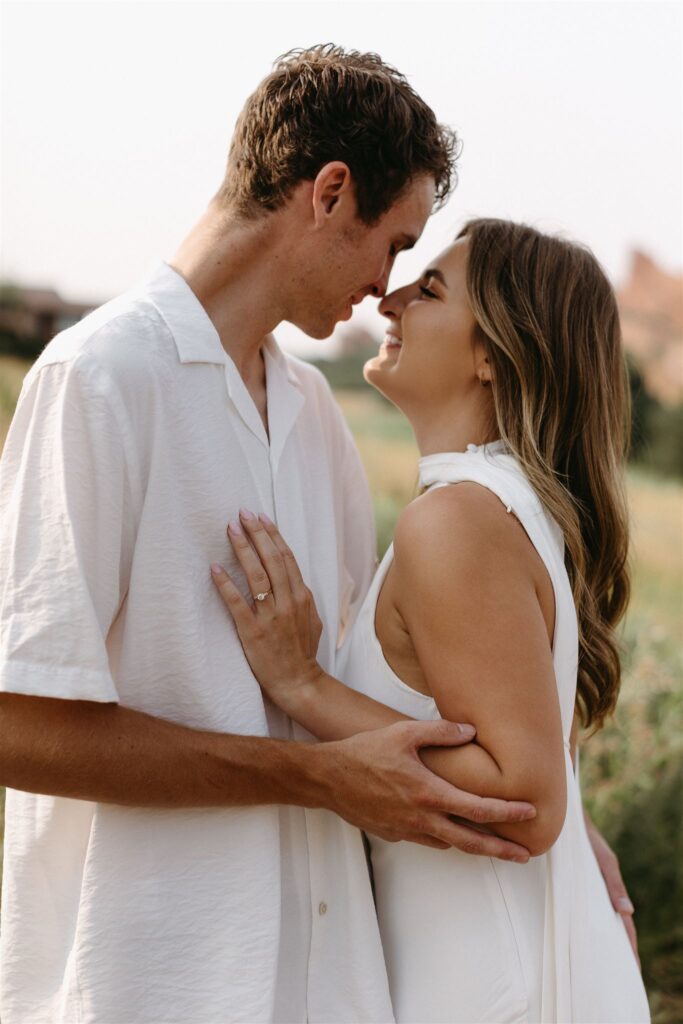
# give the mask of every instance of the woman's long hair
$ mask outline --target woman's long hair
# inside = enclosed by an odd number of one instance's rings
[[[599,728],[616,704],[620,683],[621,667],[615,628],[625,612],[631,590],[628,566],[628,517],[623,478],[630,426],[630,395],[622,350],[619,318],[613,290],[592,253],[573,243],[543,234],[527,226],[494,219],[479,219],[468,222],[458,236],[468,238],[467,286],[473,313],[492,369],[496,430],[524,469],[532,486],[565,535],[565,563],[571,583],[579,624],[579,656],[577,706],[583,725]]]

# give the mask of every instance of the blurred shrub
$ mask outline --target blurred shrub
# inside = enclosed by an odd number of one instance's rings
[[[646,466],[662,475],[673,476],[683,480],[683,404],[672,406],[663,406],[647,390],[641,374],[633,363],[629,361],[629,375],[631,387],[632,408],[631,458],[634,463]]]
[[[4,330],[0,330],[0,355],[9,355],[32,361],[36,359],[46,345],[41,339],[33,337],[20,337],[11,332]]]
[[[334,359],[328,359],[310,360],[313,364],[324,374],[333,390],[345,390],[366,389],[368,386],[363,377],[363,366],[369,359],[377,354],[377,346],[370,348],[353,352]],[[373,390],[372,394],[379,394]]]
[[[644,979],[651,998],[653,1017],[660,1024],[675,1024],[683,1019],[683,693],[674,680],[672,690],[656,688],[621,700],[616,719],[588,741],[582,753],[582,786],[586,806],[618,857],[627,887],[636,908],[636,921]],[[628,690],[635,689],[637,679],[628,680]]]

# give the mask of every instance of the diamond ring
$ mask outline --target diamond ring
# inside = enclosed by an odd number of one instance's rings
[[[262,601],[273,592],[270,589],[269,591],[257,594],[258,595],[252,595],[255,601]]]

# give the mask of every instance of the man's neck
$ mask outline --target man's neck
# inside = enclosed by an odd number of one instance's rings
[[[170,264],[185,280],[203,306],[216,329],[224,348],[235,364],[252,394],[262,388],[265,394],[265,375],[261,349],[266,338],[284,317],[285,305],[282,282],[276,268],[284,263],[278,256],[281,240],[276,217],[269,217],[253,222],[246,222],[223,212],[213,202],[179,247]]]

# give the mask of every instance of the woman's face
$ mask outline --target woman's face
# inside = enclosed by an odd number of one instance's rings
[[[467,238],[463,238],[452,244],[432,262],[419,280],[387,295],[380,303],[379,310],[388,320],[385,339],[377,355],[364,366],[364,378],[409,416],[430,408],[433,412],[459,405],[471,394],[478,405],[483,383],[491,381],[483,347],[475,338],[476,323],[469,303],[466,285]]]

